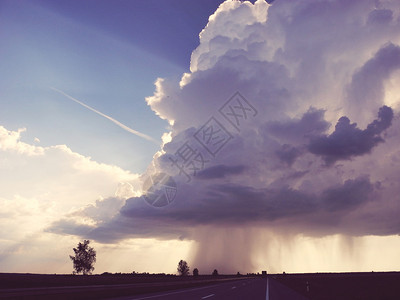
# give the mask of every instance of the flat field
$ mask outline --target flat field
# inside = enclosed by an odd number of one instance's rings
[[[367,273],[324,273],[302,274],[279,274],[271,275],[278,281],[311,299],[325,300],[368,299],[384,300],[385,299],[400,299],[400,272],[369,272]]]

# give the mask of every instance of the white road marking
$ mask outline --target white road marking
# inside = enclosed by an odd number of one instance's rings
[[[139,298],[131,298],[131,300],[142,300],[155,298],[170,295],[183,293],[193,291],[205,289],[216,287],[220,285],[219,283],[203,287],[195,288],[191,289],[187,289],[179,291],[162,294],[160,295],[161,294],[151,296],[147,296]],[[212,294],[213,297],[216,294]],[[73,288],[77,288],[75,287],[70,287]],[[210,295],[209,295],[210,297],[212,296]],[[244,283],[243,285],[245,285]],[[107,286],[106,284],[105,286]],[[123,286],[122,284],[121,286]]]
[[[139,298],[130,298],[133,300],[141,300],[154,298],[158,298],[169,295],[184,293],[191,291],[193,291],[210,288],[211,287],[215,287],[218,285],[210,285],[212,286],[208,286],[199,288],[187,289],[180,291],[172,292],[159,295],[148,296]],[[213,293],[212,295],[214,295]],[[202,299],[204,299],[203,297]]]
[[[236,289],[236,286],[234,286],[230,289]]]
[[[267,277],[267,281],[266,296],[266,300],[269,300],[269,282]]]
[[[205,296],[200,299],[205,299],[213,296],[216,294],[211,294],[206,296]]]

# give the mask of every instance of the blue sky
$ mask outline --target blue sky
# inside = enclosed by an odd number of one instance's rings
[[[31,142],[38,137],[42,146],[65,144],[73,150],[101,162],[117,165],[134,172],[142,172],[149,163],[159,146],[125,131],[98,115],[78,105],[50,89],[55,87],[132,128],[159,140],[169,124],[155,115],[147,105],[144,98],[153,94],[156,77],[178,77],[189,68],[191,51],[198,45],[198,34],[206,24],[209,16],[218,6],[221,1],[130,1],[126,0],[110,1],[85,0],[81,1],[15,1],[1,0],[0,5],[0,57],[0,77],[1,103],[0,116],[1,124],[11,130],[27,128],[21,140]]]

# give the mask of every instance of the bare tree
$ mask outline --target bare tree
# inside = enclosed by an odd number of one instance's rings
[[[73,262],[73,267],[74,269],[73,274],[77,274],[81,273],[84,275],[91,274],[94,269],[94,266],[93,266],[96,261],[96,252],[93,247],[89,247],[89,245],[90,241],[85,239],[83,243],[79,242],[78,247],[73,249],[75,256],[70,256],[70,258]]]
[[[177,269],[179,273],[181,276],[185,276],[189,274],[189,267],[186,261],[182,260],[180,260],[179,264],[178,262],[178,267]]]

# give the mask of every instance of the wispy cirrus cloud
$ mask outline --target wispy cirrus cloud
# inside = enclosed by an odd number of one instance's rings
[[[62,91],[56,88],[52,87],[51,88],[51,89],[63,95],[69,99],[92,111],[101,116],[109,120],[121,128],[135,135],[152,142],[159,146],[160,142],[156,140],[150,136],[138,131],[131,128],[125,125],[111,117],[93,108],[77,99]]]

